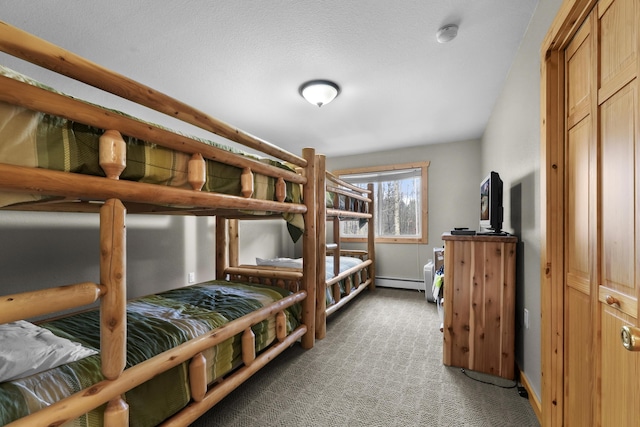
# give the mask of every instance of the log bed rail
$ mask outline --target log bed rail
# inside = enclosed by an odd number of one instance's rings
[[[100,163],[107,177],[100,177],[4,164],[0,164],[0,190],[58,196],[64,199],[7,207],[11,209],[65,211],[100,212],[100,283],[81,283],[0,297],[0,323],[51,314],[100,301],[101,349],[101,367],[105,380],[26,417],[13,422],[10,426],[60,425],[105,403],[104,426],[128,426],[128,407],[122,394],[159,374],[189,359],[193,402],[164,425],[186,425],[210,408],[278,354],[298,340],[306,350],[314,345],[315,315],[316,185],[315,150],[306,147],[300,157],[228,125],[176,100],[32,35],[0,21],[0,50],[201,128],[272,157],[298,166],[302,173],[295,173],[226,151],[180,134],[6,77],[0,77],[0,100],[34,110],[56,115],[102,129],[109,129],[100,140]],[[140,203],[159,208],[140,208],[140,212],[176,213],[210,215],[222,212],[231,217],[238,211],[258,211],[302,214],[305,225],[303,236],[303,256],[309,260],[300,276],[279,278],[274,274],[266,278],[275,284],[296,280],[296,291],[289,296],[130,368],[126,369],[126,218],[129,207],[138,208]],[[121,133],[192,155],[188,172],[191,190],[120,180],[126,155],[124,151]],[[242,332],[243,366],[209,389],[203,378],[203,351]],[[242,197],[200,191],[204,181],[204,158],[242,168]],[[252,326],[272,316],[276,318],[276,343],[256,356]],[[276,201],[252,199],[253,172],[277,178]],[[296,303],[302,304],[302,324],[287,336],[283,310]],[[304,204],[284,203],[284,181],[302,186]],[[216,268],[219,279],[227,276],[223,269]],[[225,238],[217,234],[216,251]],[[225,217],[219,217],[217,222],[224,223]]]

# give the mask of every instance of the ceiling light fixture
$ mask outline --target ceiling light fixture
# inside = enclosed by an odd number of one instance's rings
[[[340,92],[339,86],[334,82],[326,80],[312,80],[300,85],[299,92],[302,97],[310,103],[320,107],[330,102],[337,97]]]
[[[438,30],[436,34],[436,38],[439,43],[445,43],[449,42],[454,39],[457,35],[458,31],[458,26],[454,24],[450,24],[442,27]]]

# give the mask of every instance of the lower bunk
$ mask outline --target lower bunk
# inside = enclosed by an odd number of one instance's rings
[[[319,288],[324,290],[325,298],[325,311],[328,316],[336,311],[372,283],[373,279],[368,270],[372,263],[366,251],[352,250],[341,250],[341,256],[337,257],[330,255],[325,257],[325,284],[316,284]],[[274,258],[270,259],[256,258],[256,264],[260,267],[269,266],[281,269],[286,267],[302,270],[302,258]],[[248,266],[239,266],[245,268],[251,268]]]
[[[0,373],[0,411],[0,425],[53,425],[78,426],[125,425],[126,417],[122,423],[105,421],[106,404],[121,395],[129,408],[129,424],[133,426],[187,425],[215,404],[275,356],[296,342],[308,330],[301,322],[301,302],[307,292],[291,292],[276,286],[222,281],[210,281],[137,299],[127,303],[127,332],[126,369],[116,380],[107,380],[101,372],[101,359],[110,355],[100,353],[100,314],[98,310],[87,311],[43,322],[37,326],[23,320],[1,325]]]

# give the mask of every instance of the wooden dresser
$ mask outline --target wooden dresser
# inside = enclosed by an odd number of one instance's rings
[[[516,236],[472,235],[452,235],[446,232],[442,237],[445,243],[444,308],[444,323],[443,364],[495,375],[507,379],[514,379],[515,286]]]

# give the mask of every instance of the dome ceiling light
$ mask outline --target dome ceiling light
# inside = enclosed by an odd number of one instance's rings
[[[310,103],[320,107],[330,102],[337,97],[340,92],[340,87],[334,82],[326,80],[312,80],[300,85],[299,92],[302,97]]]
[[[458,26],[454,24],[450,24],[442,27],[438,30],[436,34],[436,38],[439,43],[445,43],[449,42],[454,39],[457,35],[458,31]]]

